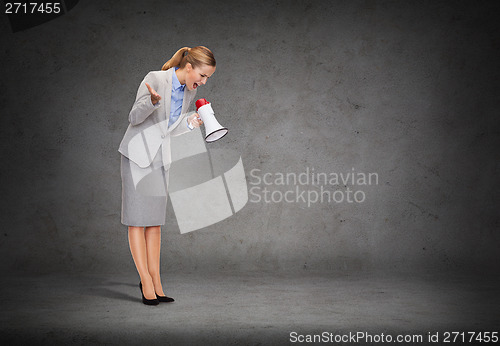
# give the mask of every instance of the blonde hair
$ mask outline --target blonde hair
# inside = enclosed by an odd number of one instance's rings
[[[203,65],[216,66],[216,62],[213,53],[207,48],[203,46],[198,46],[193,48],[185,47],[180,49],[173,55],[171,59],[166,62],[163,66],[161,70],[167,70],[173,67],[177,67],[184,68],[188,61],[194,68]]]

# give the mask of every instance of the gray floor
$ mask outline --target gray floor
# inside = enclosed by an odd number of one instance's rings
[[[500,292],[498,279],[494,277],[458,274],[412,276],[408,274],[383,275],[372,273],[314,273],[304,271],[299,273],[240,273],[230,272],[208,273],[163,273],[166,293],[177,300],[173,303],[151,307],[141,304],[137,275],[131,273],[106,276],[73,275],[10,276],[1,287],[1,341],[29,344],[140,344],[147,342],[164,345],[230,344],[235,345],[258,344],[299,344],[290,342],[290,332],[306,335],[326,332],[338,335],[364,331],[373,337],[390,334],[394,337],[398,334],[421,335],[426,342],[428,333],[451,331],[498,331]],[[366,340],[361,339],[352,344],[365,344]]]

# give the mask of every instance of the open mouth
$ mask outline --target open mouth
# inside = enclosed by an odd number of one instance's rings
[[[196,89],[198,86],[198,84],[196,83],[193,84],[193,89]]]

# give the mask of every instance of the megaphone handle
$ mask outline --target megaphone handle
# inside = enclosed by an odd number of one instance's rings
[[[187,120],[187,125],[190,130],[193,130],[194,128],[189,121],[189,118],[185,119]],[[195,117],[199,120],[201,120],[201,118],[198,113],[194,113],[198,116]]]

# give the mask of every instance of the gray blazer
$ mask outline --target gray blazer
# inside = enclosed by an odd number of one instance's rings
[[[170,113],[170,107],[172,83],[172,74],[175,68],[171,68],[166,71],[152,71],[147,74],[141,83],[138,90],[135,102],[129,114],[129,125],[119,147],[118,151],[142,168],[148,167],[152,162],[161,145],[163,152],[163,164],[166,170],[170,165],[171,161],[170,144],[170,137],[179,135],[190,131],[187,125],[186,119],[189,114],[187,111],[196,94],[196,90],[190,91],[185,87],[181,114],[177,121],[168,128],[168,124]],[[161,96],[161,100],[155,105],[152,104],[150,94],[145,84],[146,82]]]

